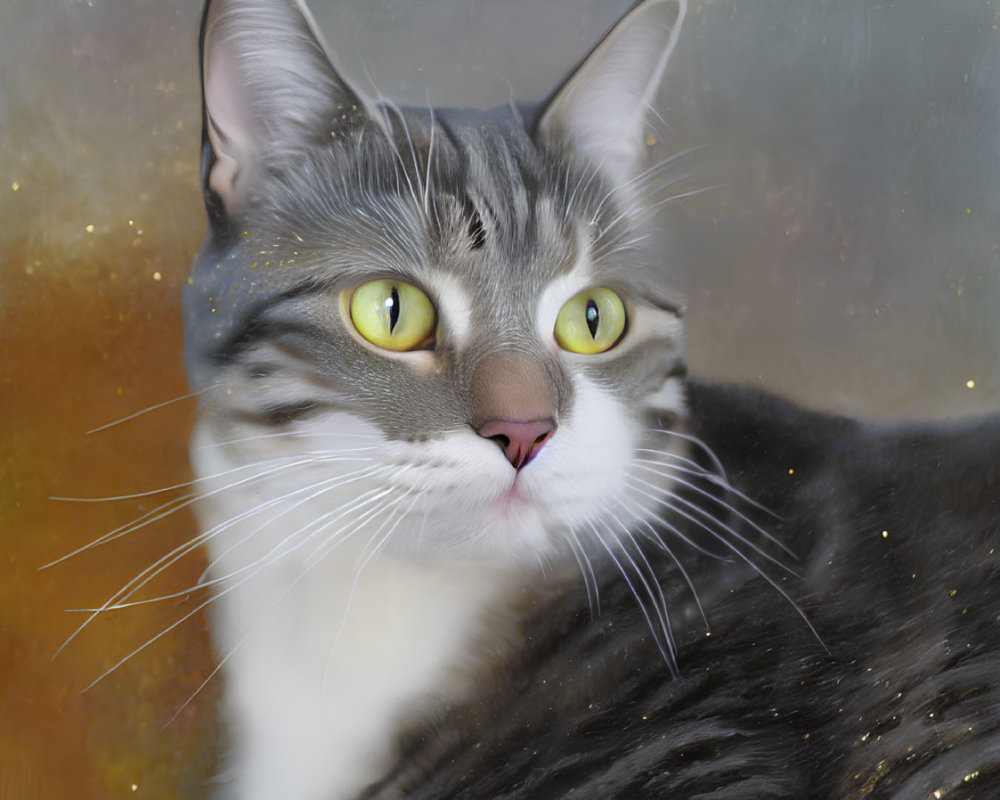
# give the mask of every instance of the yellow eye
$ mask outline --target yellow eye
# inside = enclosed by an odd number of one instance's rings
[[[569,351],[582,354],[594,354],[607,351],[618,343],[625,331],[627,319],[624,303],[619,295],[608,288],[598,287],[580,292],[564,304],[556,319],[554,334],[559,345]]]
[[[381,279],[362,284],[352,295],[349,306],[352,323],[362,336],[376,346],[393,351],[408,351],[424,347],[433,340],[436,330],[436,314],[430,300],[424,292],[411,284],[388,279]]]

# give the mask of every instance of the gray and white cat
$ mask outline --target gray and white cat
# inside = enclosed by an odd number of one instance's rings
[[[760,395],[687,383],[678,300],[663,287],[663,257],[647,248],[646,115],[681,29],[685,0],[644,0],[630,11],[545,103],[490,110],[406,109],[364,98],[336,72],[304,7],[289,0],[209,0],[201,29],[204,106],[203,184],[210,228],[185,294],[186,369],[202,404],[190,451],[199,482],[198,515],[210,556],[213,631],[223,674],[229,736],[222,794],[243,800],[372,797],[834,797],[894,791],[914,798],[964,780],[984,798],[1000,786],[1000,709],[996,579],[999,422],[948,431],[871,431],[850,422],[812,415]],[[942,514],[954,531],[945,550],[959,569],[919,585],[909,576]],[[904,552],[893,542],[850,539],[856,531],[919,525],[925,538]],[[904,691],[952,697],[947,717],[892,709]],[[874,762],[856,747],[876,723],[900,734]],[[895,520],[914,504],[907,492],[939,501],[920,523]],[[980,598],[955,618],[944,585]],[[933,482],[948,479],[966,493],[957,505]],[[892,591],[904,598],[910,614],[896,618]],[[927,602],[923,628],[906,625]],[[706,639],[702,608],[712,616],[714,637]],[[957,631],[969,647],[956,663]],[[929,467],[951,457],[947,476]]]

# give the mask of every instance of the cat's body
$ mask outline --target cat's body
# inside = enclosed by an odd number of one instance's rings
[[[661,554],[656,562],[676,625],[680,654],[679,676],[665,677],[645,619],[613,564],[601,576],[602,615],[593,621],[583,585],[539,606],[528,619],[528,645],[517,657],[517,665],[471,705],[443,715],[403,738],[405,755],[395,773],[366,797],[449,798],[497,797],[992,798],[1000,791],[1000,726],[997,513],[1000,472],[996,457],[1000,418],[945,427],[874,427],[803,411],[751,390],[692,384],[693,431],[717,452],[734,486],[762,498],[779,514],[769,525],[803,555],[796,567],[804,579],[782,582],[804,607],[828,653],[786,600],[740,563],[723,564],[688,552],[684,559],[712,625],[710,637],[681,575]]]
[[[185,296],[186,358],[192,385],[203,397],[192,450],[214,591],[213,630],[225,678],[224,711],[231,728],[222,794],[237,798],[460,797],[679,797],[838,796],[891,789],[915,797],[964,779],[976,791],[1000,782],[1000,711],[991,676],[1000,670],[995,600],[998,478],[990,469],[1000,422],[939,433],[876,430],[803,412],[755,394],[685,384],[679,306],[662,286],[668,260],[645,249],[651,175],[645,168],[644,116],[677,38],[685,4],[661,0],[638,4],[546,104],[485,112],[408,110],[365,102],[333,71],[302,8],[282,0],[221,0],[206,7],[202,46],[206,112],[203,177],[211,227]]]

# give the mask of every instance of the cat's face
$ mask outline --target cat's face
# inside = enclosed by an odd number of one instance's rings
[[[237,486],[257,497],[258,539],[270,528],[296,531],[280,552],[317,556],[353,538],[365,548],[421,556],[531,563],[625,535],[662,503],[670,485],[666,463],[683,449],[683,439],[661,432],[683,417],[681,324],[671,299],[656,290],[656,268],[645,248],[639,172],[644,136],[636,110],[659,78],[655,49],[669,52],[681,8],[673,3],[648,3],[626,18],[554,97],[536,112],[506,108],[491,112],[407,111],[364,103],[325,60],[301,9],[286,3],[218,3],[205,29],[206,158],[204,178],[212,228],[195,266],[185,300],[187,361],[194,388],[203,391],[203,419],[193,452],[197,470],[222,499]],[[618,63],[638,48],[653,66],[639,75]],[[617,113],[622,119],[607,130],[584,116]],[[262,37],[262,24],[288,34]]]

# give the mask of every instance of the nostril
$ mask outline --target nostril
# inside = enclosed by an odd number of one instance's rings
[[[509,462],[518,470],[522,468],[534,458],[554,432],[556,427],[554,420],[547,418],[527,421],[509,420],[491,420],[478,427],[477,433],[481,436],[496,442],[503,451]]]
[[[496,442],[500,445],[501,449],[505,450],[510,446],[511,442],[509,437],[501,434],[498,434],[488,438]]]

